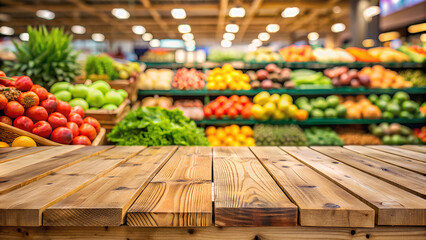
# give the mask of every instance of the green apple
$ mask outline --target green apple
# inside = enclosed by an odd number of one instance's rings
[[[89,88],[88,94],[86,98],[86,100],[90,106],[91,107],[100,107],[104,105],[104,97],[102,93],[102,92],[97,89],[93,88]]]
[[[74,98],[86,98],[88,93],[88,87],[85,85],[81,84],[77,84],[77,85],[70,87],[69,91],[70,91]]]
[[[102,109],[110,110],[114,110],[117,109],[117,105],[111,104],[107,104],[103,106]]]
[[[70,92],[66,90],[63,90],[59,91],[54,94],[57,99],[60,100],[68,102],[72,99],[72,96]]]
[[[80,98],[76,98],[74,99],[69,102],[71,106],[72,107],[77,106],[81,106],[85,110],[89,109],[89,105],[84,99]]]
[[[101,80],[97,81],[96,81],[90,85],[92,86],[90,87],[97,89],[103,93],[104,95],[110,91],[111,89],[110,85],[106,82]]]
[[[121,94],[115,91],[110,91],[105,95],[104,102],[106,104],[113,104],[118,106],[119,105],[123,102],[124,99]]]

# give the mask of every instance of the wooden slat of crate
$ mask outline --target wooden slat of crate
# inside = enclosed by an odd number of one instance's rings
[[[22,147],[1,147],[0,150],[0,154],[2,154],[13,151],[20,149],[22,149]]]
[[[213,159],[215,203],[215,226],[294,226],[297,222],[297,208],[287,197],[258,160],[248,148],[244,147],[215,147],[213,150]]]
[[[371,145],[367,146],[367,147],[390,153],[400,156],[411,158],[419,161],[426,162],[426,155],[425,153],[417,152],[409,150],[398,148],[390,146],[378,145],[379,146]]]
[[[310,147],[313,149],[323,154],[361,170],[390,183],[422,197],[424,198],[426,194],[426,177],[420,174],[392,165],[349,150],[341,147]]]
[[[299,221],[301,226],[316,226],[339,227],[374,227],[374,210],[363,203],[355,197],[302,163],[280,149],[276,147],[251,147],[251,149],[281,188],[298,207],[299,211]]]
[[[426,146],[416,145],[404,145],[402,146],[398,146],[398,148],[400,148],[413,151],[422,153],[426,153]]]
[[[130,108],[128,99],[125,99],[120,105],[117,109],[113,110],[97,109],[99,110],[86,110],[85,113],[85,117],[93,117],[97,119],[100,123],[103,128],[103,124],[111,125],[112,124],[116,124],[120,121],[119,120],[123,115],[127,114]]]
[[[208,226],[212,224],[212,190],[212,150],[208,147],[180,147],[164,166],[152,180],[137,199],[127,213],[127,224],[131,226],[181,227],[188,226]]]
[[[421,174],[426,174],[426,163],[408,158],[392,154],[369,148],[362,146],[344,146],[345,148],[367,156],[373,158],[377,159],[381,161],[389,163]]]
[[[311,167],[316,171],[334,182],[343,188],[356,196],[376,211],[376,224],[381,225],[426,225],[426,200],[419,197],[393,185],[338,161],[334,159],[306,147],[280,147],[285,151]]]
[[[63,200],[46,209],[43,215],[43,226],[118,226],[124,223],[126,212],[134,201],[154,176],[174,152],[178,148],[172,145],[167,147],[150,147],[111,171],[88,186]]]
[[[40,226],[42,222],[42,212],[48,207],[76,192],[86,186],[135,155],[145,147],[116,147],[114,148],[51,174],[39,180],[20,188],[0,196],[0,226]]]
[[[28,132],[10,125],[0,122],[0,130],[2,133],[2,135],[0,135],[0,141],[4,141],[8,143],[12,143],[14,139],[20,136],[26,136],[31,138],[35,141],[38,146],[58,146],[63,145],[45,138],[39,136],[30,132]]]
[[[112,147],[113,146],[98,146],[96,147],[85,147],[77,149],[71,152],[66,152],[61,155],[61,148],[67,148],[65,147],[58,147],[54,149],[59,150],[57,155],[52,154],[50,153],[44,161],[34,163],[18,169],[14,168],[16,170],[7,170],[12,166],[0,167],[5,171],[0,173],[0,194],[6,193],[35,181],[52,173],[59,170],[81,161],[92,156],[100,153]],[[23,164],[18,158],[17,160],[9,163]]]
[[[52,147],[50,146],[41,146],[39,147],[34,147],[20,148],[13,151],[11,151],[0,153],[0,164],[11,160],[31,154],[47,150],[48,149]]]

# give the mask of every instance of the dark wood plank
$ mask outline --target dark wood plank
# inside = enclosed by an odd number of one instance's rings
[[[289,200],[255,156],[247,147],[215,147],[213,150],[214,161],[213,159],[215,202],[215,226],[292,226],[296,225],[297,219],[297,207]]]
[[[20,148],[13,151],[9,151],[1,153],[0,156],[0,164],[14,159],[39,152],[47,150],[53,147],[49,146],[40,146],[40,147]]]
[[[398,148],[391,146],[377,145],[379,146],[373,145],[366,146],[367,147],[390,153],[400,156],[411,158],[419,161],[426,162],[426,155],[425,153],[417,152],[405,149]]]
[[[398,148],[400,148],[408,150],[422,153],[426,153],[426,146],[420,145],[404,145],[402,146],[398,146]]]

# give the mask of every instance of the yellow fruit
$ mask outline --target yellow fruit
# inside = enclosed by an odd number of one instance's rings
[[[269,102],[264,105],[265,113],[269,115],[270,115],[276,111],[276,106],[273,102]]]
[[[242,126],[240,132],[246,136],[249,137],[253,136],[253,131],[251,127],[247,126]]]
[[[230,131],[235,131],[239,132],[240,131],[240,127],[238,125],[234,124],[233,124],[228,127],[232,130]]]
[[[21,137],[17,137],[12,143],[12,147],[36,147],[37,145],[35,141],[31,138],[26,136],[19,136]]]
[[[234,69],[231,64],[227,63],[222,66],[222,71],[226,72],[230,72],[234,70]]]
[[[245,144],[246,142],[246,146],[256,146],[254,138],[250,138],[252,137],[248,138],[247,137]]]
[[[270,94],[268,92],[264,91],[258,94],[253,98],[253,102],[256,104],[263,105],[267,103],[268,101],[269,103]]]
[[[251,85],[248,83],[244,83],[243,88],[241,89],[246,90],[250,90],[251,89]]]
[[[251,81],[250,80],[247,74],[242,74],[241,76],[241,80],[247,83]]]
[[[282,98],[281,98],[278,104],[278,108],[279,110],[284,112],[285,110],[286,112],[291,103],[286,100],[288,99]]]
[[[215,76],[215,81],[218,82],[222,82],[224,79],[223,75],[219,75],[221,74]]]
[[[278,105],[280,99],[280,95],[278,94],[272,94],[270,98],[270,101]]]
[[[222,82],[218,82],[217,85],[216,89],[221,90],[225,90],[227,88],[227,84],[225,82],[221,81]]]
[[[229,73],[230,77],[232,77],[233,80],[239,80],[240,79],[240,75],[238,71],[233,71]]]
[[[208,127],[207,127],[205,132],[207,136],[208,135],[214,135],[216,132],[216,128],[214,126],[210,126]]]
[[[217,139],[222,140],[226,137],[226,133],[225,133],[224,129],[220,128],[218,130],[217,128],[216,135]]]
[[[260,119],[265,115],[265,111],[263,107],[258,104],[254,104],[252,108],[251,109],[252,116],[256,119]]]
[[[224,79],[225,83],[229,85],[229,84],[233,82],[233,78],[228,74],[229,75],[225,75]]]
[[[286,116],[284,112],[278,110],[274,112],[272,116],[273,120],[283,120],[285,117]]]
[[[233,142],[228,146],[231,146],[235,147],[242,146],[238,143],[240,142],[235,141]]]
[[[207,81],[210,82],[215,81],[215,77],[211,74],[207,77]]]
[[[5,142],[0,142],[0,147],[10,147],[8,146],[10,145]]]
[[[296,114],[297,109],[298,109],[296,105],[293,104],[289,106],[287,110],[287,114],[288,114],[290,118],[294,118]]]
[[[291,104],[292,102],[293,104],[293,100],[291,96],[287,94],[283,94],[282,96],[281,94],[281,99],[284,99]]]
[[[236,140],[241,143],[245,143],[247,136],[243,134],[239,134],[236,136]]]
[[[224,141],[223,141],[226,146],[232,146],[232,143],[235,142],[237,142],[231,137],[229,136],[225,138]]]
[[[212,81],[211,81],[207,83],[207,89],[210,90],[215,90],[217,87],[216,83]]]
[[[208,141],[210,142],[210,146],[214,146],[213,147],[217,146],[221,146],[222,145],[220,141],[217,139],[216,139],[212,141]]]

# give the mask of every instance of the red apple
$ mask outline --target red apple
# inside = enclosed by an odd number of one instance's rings
[[[71,107],[69,103],[64,101],[58,100],[57,103],[57,107],[56,111],[64,115],[64,116],[68,116],[69,115],[71,111]]]
[[[8,102],[8,99],[2,94],[0,94],[0,110],[3,110],[6,106]]]
[[[25,111],[24,107],[18,102],[16,101],[10,101],[6,106],[6,107],[4,110],[5,115],[11,118],[16,118],[23,115]]]
[[[11,118],[10,118],[6,116],[0,116],[0,122],[7,124],[12,126],[13,122],[12,122]]]
[[[72,131],[68,128],[64,127],[59,127],[55,129],[54,129],[51,135],[50,139],[58,143],[65,144],[69,144],[71,143],[73,139],[73,135]]]
[[[29,108],[33,106],[37,106],[39,103],[39,98],[37,94],[31,91],[27,91],[29,92],[24,92],[20,94],[18,98],[18,102],[24,106],[24,108]]]
[[[55,111],[57,107],[57,104],[56,100],[52,99],[45,99],[47,100],[43,100],[40,104],[43,108],[44,107],[49,114]]]
[[[70,129],[71,130],[73,134],[73,138],[77,137],[79,134],[79,126],[74,122],[67,122],[66,127]]]
[[[42,137],[47,138],[49,137],[52,131],[52,128],[50,124],[46,121],[40,121],[35,124],[33,130],[32,128],[32,133]]]
[[[28,108],[26,112],[26,116],[27,116],[33,120],[35,122],[42,121],[46,121],[48,118],[48,113],[46,109],[44,107],[40,106],[35,106]]]
[[[56,101],[56,96],[54,94],[50,93],[48,93],[47,98],[47,99],[51,99]]]
[[[28,132],[31,132],[33,128],[34,124],[32,120],[29,118],[25,116],[20,116],[16,118],[13,123],[13,126]]]
[[[76,138],[75,136],[72,142],[72,145],[91,145],[91,142],[89,138],[85,136],[77,136]]]
[[[48,95],[48,91],[44,88],[40,86],[39,87],[33,88],[32,87],[31,91],[37,94],[41,102],[42,101],[44,100],[47,99]]]
[[[87,136],[92,142],[96,137],[97,133],[96,130],[91,124],[87,123],[83,123],[80,127],[79,129],[80,133],[80,135]]]
[[[66,127],[67,120],[64,115],[60,114],[62,113],[55,112],[51,114],[50,114],[48,118],[48,122],[49,122],[53,129],[60,127]]]
[[[95,118],[91,117],[88,117],[84,118],[83,122],[86,123],[90,124],[91,125],[95,128],[97,133],[99,133],[99,132],[101,128],[100,124]]]
[[[69,113],[78,113],[83,119],[85,115],[83,107],[79,106],[73,106],[75,107],[71,107],[71,112]]]
[[[37,88],[41,87],[41,86],[37,84],[33,84],[33,87],[32,85],[31,91],[32,91]]]
[[[74,122],[80,127],[83,123],[83,118],[79,115],[81,114],[75,113],[70,113],[68,117],[68,121],[70,122]]]
[[[33,83],[29,77],[24,75],[25,76],[17,77],[19,78],[15,81],[15,85],[18,90],[23,91],[28,91],[32,89]]]

